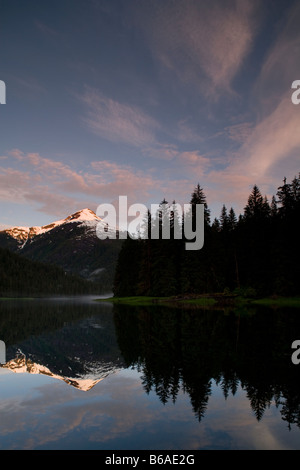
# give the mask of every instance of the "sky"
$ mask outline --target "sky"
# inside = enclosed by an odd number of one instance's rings
[[[141,203],[148,206],[165,200],[182,204],[190,202],[191,194],[198,183],[204,190],[212,219],[220,216],[222,206],[233,207],[237,215],[242,213],[254,184],[270,201],[285,176],[290,182],[300,171],[300,106],[292,102],[292,83],[300,78],[300,2],[292,0],[96,0],[0,0],[0,79],[6,84],[6,104],[0,104],[0,227],[44,225],[87,207],[95,211],[102,202],[117,205],[120,196],[127,196],[128,204]]]

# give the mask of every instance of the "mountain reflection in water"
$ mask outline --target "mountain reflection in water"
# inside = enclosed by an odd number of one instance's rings
[[[70,385],[86,392],[104,378],[124,367],[116,340],[112,313],[109,305],[103,305],[101,309],[95,303],[86,303],[80,299],[72,302],[68,299],[51,299],[51,301],[34,301],[6,303],[2,305],[0,321],[2,334],[5,339],[7,350],[6,356],[7,362],[1,367],[20,373],[42,374],[61,380]]]
[[[291,362],[291,345],[300,330],[300,317],[298,309],[285,309],[247,308],[233,309],[166,307],[135,307],[93,302],[53,302],[52,301],[1,302],[0,322],[1,334],[7,348],[7,363],[1,367],[29,373],[41,373],[63,380],[73,387],[88,391],[103,379],[122,369],[133,368],[139,371],[144,391],[148,394],[153,390],[163,404],[176,401],[180,391],[188,394],[193,412],[200,422],[206,414],[213,384],[217,384],[221,388],[225,400],[230,395],[234,396],[240,387],[245,391],[251,407],[258,421],[262,419],[267,408],[273,403],[280,411],[281,419],[300,428],[300,393],[299,389],[300,369]]]

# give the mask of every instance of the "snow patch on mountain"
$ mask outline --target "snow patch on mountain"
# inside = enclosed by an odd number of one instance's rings
[[[86,208],[70,215],[64,219],[58,220],[52,223],[42,226],[25,227],[21,226],[12,227],[8,229],[1,231],[20,241],[22,244],[21,249],[25,245],[28,240],[36,236],[41,235],[57,227],[74,222],[84,224],[86,228],[92,230],[96,230],[97,223],[102,223],[104,228],[108,230],[107,225],[101,218],[97,216],[95,212],[87,208]]]

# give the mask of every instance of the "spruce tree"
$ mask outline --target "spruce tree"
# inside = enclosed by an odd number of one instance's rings
[[[199,183],[198,183],[191,195],[190,205],[191,204],[192,205],[192,209],[193,213],[194,214],[193,210],[196,204],[203,204],[204,206],[204,220],[207,226],[208,225],[210,224],[210,211],[208,208],[206,197],[203,190],[200,185]]]
[[[225,205],[226,204],[223,204],[220,217],[220,222],[221,230],[227,232],[229,228],[229,217],[227,213],[227,209]]]
[[[229,230],[232,231],[236,228],[237,224],[237,218],[234,209],[231,207],[229,212],[228,219]]]
[[[272,218],[273,216],[273,218],[277,216],[278,211],[277,202],[275,197],[273,194],[270,207],[270,214]]]
[[[246,219],[257,219],[261,217],[264,213],[264,201],[260,191],[257,185],[254,185],[253,189],[249,197],[248,196],[248,200],[247,204],[244,209],[244,215]]]

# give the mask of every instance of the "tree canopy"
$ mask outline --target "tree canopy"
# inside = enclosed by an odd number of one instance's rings
[[[299,281],[300,272],[299,251],[300,175],[287,184],[286,178],[269,204],[267,197],[262,195],[258,186],[254,185],[246,203],[243,214],[237,215],[232,207],[228,210],[224,203],[219,217],[210,222],[210,212],[203,188],[198,183],[192,192],[190,203],[193,209],[198,204],[204,204],[204,247],[197,251],[189,251],[185,249],[186,238],[176,239],[171,235],[171,239],[140,238],[136,240],[126,239],[120,253],[114,284],[114,296],[139,295],[156,295],[164,296],[188,294],[204,294],[228,291],[235,292],[246,292],[252,295],[299,295]],[[183,217],[180,222],[183,228],[184,222]],[[149,224],[150,213],[147,222]]]

